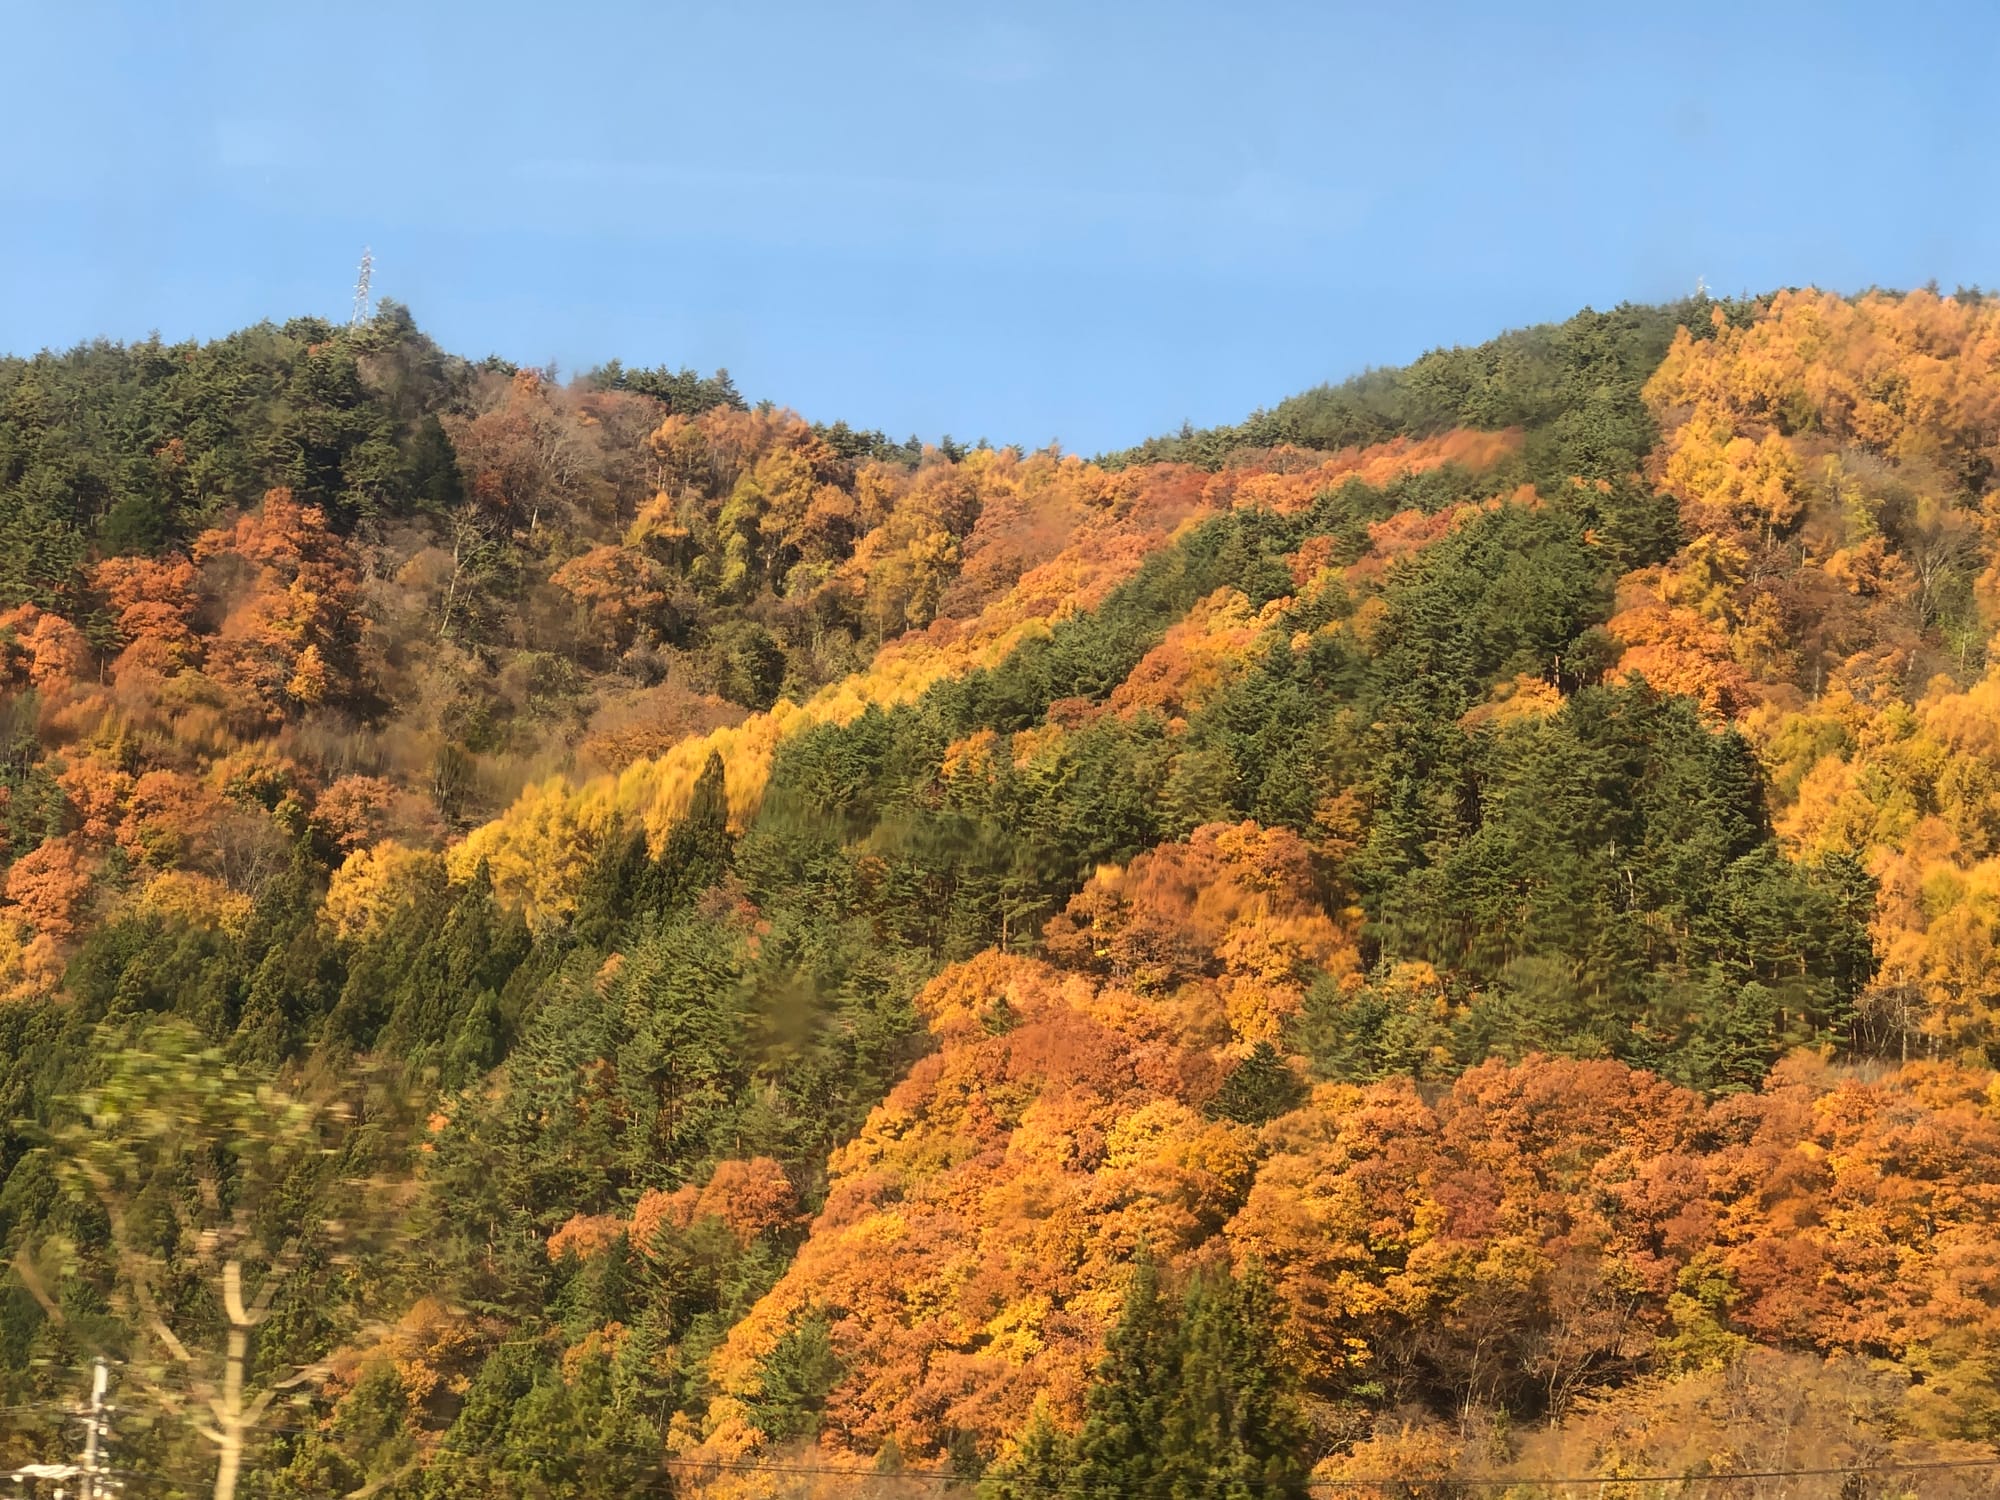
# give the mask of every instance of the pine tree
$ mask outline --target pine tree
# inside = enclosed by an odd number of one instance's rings
[[[991,1471],[980,1487],[980,1500],[1057,1500],[1071,1493],[1076,1461],[1076,1441],[1053,1424],[1042,1401],[1038,1400],[1028,1424],[1017,1439],[1015,1454],[1004,1464]]]
[[[1106,1355],[1088,1399],[1086,1423],[1077,1443],[1074,1477],[1082,1495],[1117,1495],[1123,1500],[1171,1500],[1173,1471],[1163,1445],[1178,1390],[1181,1358],[1181,1334],[1175,1308],[1162,1291],[1159,1265],[1143,1250],[1135,1266],[1119,1324],[1107,1338]]]
[[[652,879],[652,865],[643,824],[627,828],[622,818],[615,818],[599,841],[580,888],[576,913],[568,928],[569,936],[578,946],[599,951],[613,947],[618,932],[635,911],[639,893]]]
[[[1262,1041],[1234,1068],[1209,1104],[1208,1112],[1212,1117],[1257,1126],[1297,1108],[1304,1101],[1306,1090],[1270,1041]]]
[[[464,498],[463,483],[455,450],[437,415],[433,413],[423,417],[408,445],[404,478],[405,487],[418,505],[439,514],[448,514],[462,503]]]
[[[1298,1500],[1307,1493],[1303,1426],[1285,1374],[1276,1357],[1278,1306],[1268,1282],[1253,1264],[1238,1278],[1223,1272],[1200,1277],[1190,1286],[1182,1311],[1178,1380],[1161,1448],[1171,1475],[1170,1492],[1175,1500]]]
[[[686,814],[673,826],[657,859],[638,882],[634,895],[635,910],[663,913],[690,906],[696,896],[714,884],[728,868],[735,844],[729,829],[725,770],[719,754],[711,753],[693,790]]]
[[[501,1041],[497,995],[529,949],[528,933],[519,914],[503,908],[496,898],[488,869],[483,861],[469,881],[457,890],[442,923],[405,924],[404,934],[409,946],[399,954],[387,989],[390,1011],[375,1044],[415,1067],[434,1066],[450,1058],[455,1072],[445,1083],[454,1087],[497,1060]]]
[[[1718,1093],[1755,1088],[1779,1054],[1781,1044],[1777,1034],[1777,997],[1768,987],[1755,981],[1732,987],[1726,982],[1712,986],[1697,1021],[1689,1059],[1690,1082]]]
[[[1018,1441],[1018,1453],[994,1480],[985,1500],[1036,1500],[1037,1495],[1137,1496],[1152,1500],[1301,1500],[1307,1492],[1304,1427],[1288,1373],[1278,1358],[1279,1302],[1262,1273],[1253,1265],[1237,1278],[1225,1270],[1198,1276],[1178,1301],[1162,1292],[1158,1264],[1142,1255],[1087,1404],[1086,1426],[1073,1444],[1054,1429],[1040,1409]]]
[[[782,1336],[760,1367],[760,1393],[754,1404],[759,1427],[777,1441],[816,1434],[826,1397],[842,1376],[840,1361],[830,1342],[827,1315],[817,1310],[808,1313]]]

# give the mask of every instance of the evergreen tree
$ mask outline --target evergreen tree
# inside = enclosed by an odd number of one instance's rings
[[[1269,1041],[1261,1041],[1231,1072],[1207,1109],[1212,1117],[1252,1125],[1262,1124],[1298,1107],[1303,1101],[1307,1090]]]
[[[1159,1265],[1143,1252],[1136,1264],[1119,1323],[1106,1338],[1106,1353],[1088,1397],[1084,1429],[1072,1440],[1056,1430],[1041,1405],[1016,1442],[1016,1453],[982,1486],[982,1500],[1036,1500],[1061,1494],[1089,1500],[1151,1496],[1159,1500],[1302,1500],[1307,1492],[1306,1432],[1290,1376],[1278,1356],[1279,1304],[1268,1282],[1254,1265],[1237,1277],[1225,1269],[1196,1276],[1178,1300],[1162,1290]]]
[[[1253,1264],[1238,1278],[1223,1272],[1197,1277],[1189,1288],[1182,1310],[1178,1380],[1161,1445],[1171,1475],[1170,1492],[1175,1500],[1304,1500],[1309,1465],[1305,1455],[1305,1433],[1299,1410],[1277,1356],[1279,1308],[1269,1283]]]
[[[612,946],[619,929],[637,907],[639,891],[650,877],[652,864],[644,824],[628,827],[621,816],[614,818],[597,843],[579,890],[576,912],[569,925],[569,936],[578,947],[601,951]]]
[[[980,1500],[1052,1500],[1079,1493],[1074,1481],[1076,1440],[1059,1430],[1050,1420],[1045,1405],[1038,1399],[1028,1424],[1017,1439],[1014,1454],[1003,1464],[989,1472],[980,1487]]]
[[[635,910],[663,914],[690,906],[696,896],[717,882],[730,866],[734,842],[728,826],[728,807],[725,771],[720,755],[712,751],[693,789],[686,814],[672,827],[659,855],[634,892]]]
[[[826,1314],[816,1310],[808,1313],[784,1333],[760,1367],[759,1394],[753,1405],[759,1427],[777,1441],[816,1435],[827,1396],[838,1382],[843,1370],[830,1342]]]
[[[1178,1393],[1183,1338],[1176,1310],[1162,1289],[1160,1266],[1143,1250],[1135,1265],[1119,1322],[1107,1338],[1106,1353],[1088,1397],[1086,1422],[1076,1444],[1074,1474],[1079,1491],[1086,1496],[1101,1494],[1127,1500],[1175,1500],[1176,1469],[1164,1447]]]
[[[418,506],[440,514],[449,514],[464,501],[463,485],[456,452],[437,415],[432,412],[420,421],[408,446],[403,484]]]
[[[1777,996],[1767,987],[1754,981],[1735,987],[1725,983],[1711,987],[1699,1015],[1686,1069],[1694,1083],[1712,1091],[1725,1092],[1756,1088],[1779,1053]]]

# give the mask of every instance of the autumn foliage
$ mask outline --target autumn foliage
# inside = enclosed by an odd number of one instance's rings
[[[1258,1131],[1204,1112],[1228,1063],[1179,1007],[1113,982],[990,955],[939,977],[922,999],[940,1048],[891,1093],[852,1145],[835,1155],[829,1199],[791,1271],[718,1352],[708,1443],[740,1451],[762,1359],[805,1309],[832,1309],[831,1335],[849,1373],[828,1399],[829,1440],[868,1451],[892,1439],[907,1453],[940,1453],[954,1430],[1004,1442],[1038,1401],[1073,1423],[1136,1246],[1190,1267],[1214,1256],[1265,1268],[1289,1311],[1288,1353],[1308,1387],[1330,1401],[1370,1388],[1407,1407],[1524,1406],[1560,1417],[1603,1388],[1651,1368],[1708,1369],[1748,1342],[1809,1354],[1865,1356],[1963,1372],[1915,1401],[1938,1430],[1973,1431],[1998,1264],[1988,1252],[2000,1209],[2000,1129],[1987,1074],[1927,1063],[1869,1082],[1803,1059],[1777,1071],[1762,1092],[1712,1102],[1615,1063],[1538,1058],[1482,1065],[1430,1100],[1401,1079],[1363,1087],[1328,1084]],[[1178,941],[1213,965],[1228,939]]]
[[[990,1500],[1072,1491],[1115,1446],[1106,1425],[1150,1411],[1151,1435],[1254,1404],[1294,1451],[1228,1492],[1298,1494],[1307,1467],[1355,1494],[1458,1494],[1453,1487],[1797,1465],[1809,1426],[1829,1463],[1986,1461],[2000,1441],[2000,307],[1979,295],[1794,293],[1586,314],[1094,461],[1059,451],[896,442],[750,405],[723,373],[535,370],[451,360],[397,316],[257,331],[223,348],[155,348],[129,370],[146,403],[104,430],[163,433],[116,466],[63,413],[119,404],[80,359],[0,362],[0,1239],[24,1273],[0,1373],[9,1410],[50,1410],[82,1322],[147,1337],[117,1298],[102,1226],[75,1213],[41,1151],[42,1133],[139,1016],[175,1015],[215,1048],[216,1065],[337,1093],[382,1158],[370,1166],[420,1243],[311,1267],[388,1304],[364,1336],[333,1348],[307,1294],[277,1305],[269,1348],[323,1371],[271,1434],[270,1493],[687,1494],[766,1500],[822,1473],[881,1486],[978,1480]]]

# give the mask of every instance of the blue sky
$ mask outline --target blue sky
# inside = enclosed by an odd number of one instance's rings
[[[745,393],[858,425],[1096,451],[1179,425],[1232,420],[1297,388],[1590,305],[1809,282],[1832,287],[2000,282],[2000,183],[1989,89],[2000,60],[2000,9],[1989,5],[1777,6],[1178,4],[924,5],[571,3],[229,4],[0,0],[0,94],[8,103],[0,188],[0,347],[18,352],[92,336],[212,336],[265,316],[345,315],[361,246],[374,248],[378,282],[449,349],[580,369],[606,359],[730,368]]]

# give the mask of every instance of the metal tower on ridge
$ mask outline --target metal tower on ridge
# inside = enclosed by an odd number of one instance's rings
[[[371,288],[373,262],[372,251],[364,246],[355,289],[353,311],[350,326],[358,326],[372,317]]]

